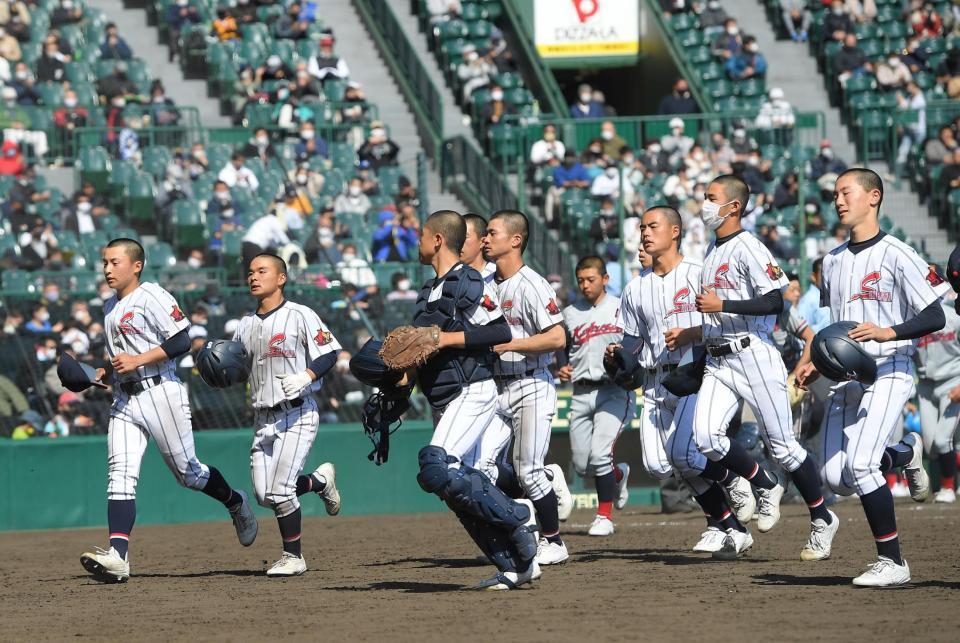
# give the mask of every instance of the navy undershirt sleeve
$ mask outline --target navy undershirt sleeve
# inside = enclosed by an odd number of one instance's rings
[[[161,349],[166,353],[169,359],[174,359],[186,354],[190,349],[191,341],[188,332],[188,328],[183,330],[168,338],[160,345]]]
[[[470,349],[490,347],[509,342],[512,338],[512,334],[505,318],[501,317],[495,321],[482,326],[464,331],[464,339],[465,347]]]
[[[321,379],[336,363],[339,351],[333,351],[328,353],[324,354],[312,361],[308,367],[315,375],[317,380]]]
[[[892,327],[898,340],[917,339],[924,336],[942,329],[946,323],[945,313],[939,300],[932,303],[912,318]]]
[[[722,312],[733,314],[756,316],[779,315],[783,310],[784,304],[782,293],[779,289],[774,289],[767,293],[755,298],[741,301],[725,300],[722,303]]]

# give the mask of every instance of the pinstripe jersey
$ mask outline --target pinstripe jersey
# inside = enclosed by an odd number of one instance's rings
[[[642,367],[646,368],[679,363],[684,349],[669,351],[666,347],[664,333],[671,328],[688,328],[702,325],[704,316],[696,310],[695,297],[700,288],[702,277],[702,264],[684,256],[674,269],[662,276],[656,274],[652,268],[646,268],[628,283],[621,301],[623,333],[642,339],[643,344],[639,358]]]
[[[946,319],[946,324],[943,329],[927,335],[917,340],[916,351],[914,358],[919,377],[941,382],[960,377],[960,324],[960,316],[956,313],[953,302],[944,301],[942,306]]]
[[[498,295],[501,310],[511,329],[513,339],[526,338],[540,333],[557,324],[563,323],[563,315],[555,299],[555,292],[548,282],[528,266],[524,265],[514,275],[500,282],[494,281]],[[536,369],[549,367],[553,360],[553,353],[546,353],[528,356],[512,351],[501,354],[495,364],[495,373],[499,375],[520,375]]]
[[[107,340],[107,351],[111,359],[120,353],[135,355],[142,354],[160,346],[164,341],[189,327],[190,323],[171,294],[155,283],[145,282],[121,300],[115,294],[104,303],[104,327]],[[120,375],[114,372],[114,381],[118,383],[136,381],[158,375],[171,379],[176,379],[174,360],[168,359],[138,368],[132,372]]]
[[[621,342],[623,334],[622,324],[620,318],[620,299],[607,293],[597,305],[592,305],[583,298],[563,310],[564,321],[571,336],[570,363],[573,369],[572,381],[587,380],[599,381],[607,377],[603,362],[604,354],[608,344]]]
[[[716,240],[710,244],[703,262],[702,283],[704,287],[712,286],[721,300],[742,301],[756,298],[775,290],[783,290],[789,283],[783,272],[770,252],[761,241],[746,231],[742,230],[718,244]],[[718,338],[729,341],[753,334],[766,339],[775,327],[776,315],[757,316],[721,313],[704,314],[703,339]]]
[[[840,245],[824,257],[822,268],[821,304],[830,307],[832,321],[871,322],[882,328],[903,323],[940,298],[944,292],[943,281],[912,248],[892,236],[882,232],[872,240],[858,244],[851,250],[849,242]],[[909,357],[915,352],[914,340],[895,340],[881,343],[871,341],[860,344],[868,353],[877,358],[887,358],[899,355]]]
[[[492,262],[487,262],[483,269],[480,272],[481,275],[485,283],[492,283],[494,280],[496,272],[496,264]]]
[[[244,345],[252,359],[250,385],[253,408],[271,408],[285,399],[278,375],[299,373],[305,370],[314,359],[331,352],[341,350],[340,344],[313,310],[303,305],[285,300],[277,308],[263,315],[250,313],[241,318],[233,338]],[[322,384],[322,378],[304,390],[304,395],[317,391]]]

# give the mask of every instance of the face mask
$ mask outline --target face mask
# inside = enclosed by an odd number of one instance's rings
[[[748,52],[753,53],[755,53],[759,51],[759,46],[756,44],[751,44],[746,48]]]
[[[124,108],[126,104],[126,103],[125,99],[124,99],[113,100],[112,105],[117,108]]]
[[[76,107],[78,103],[77,99],[69,98],[68,98],[64,100],[64,105],[68,108],[72,108]]]
[[[38,317],[38,318],[41,322],[45,322],[50,320],[50,316],[49,312],[42,312]]]
[[[556,136],[555,133],[549,132],[544,134],[544,140],[548,142],[552,142],[556,140]]]
[[[195,257],[189,257],[187,261],[188,266],[195,269],[198,269],[202,267],[202,261]]]
[[[289,90],[286,88],[281,88],[277,93],[277,98],[282,101],[286,100],[289,96]]]
[[[83,311],[78,311],[74,313],[73,317],[76,321],[85,326],[89,324],[91,318],[89,314]]]
[[[26,80],[29,76],[29,72],[27,71],[17,71],[15,74],[16,79],[21,81]]]
[[[752,156],[747,159],[747,163],[751,166],[757,166],[759,163],[759,158],[755,157],[756,156]]]
[[[590,102],[592,97],[591,94],[584,93],[579,96],[580,103],[585,105],[589,103]]]
[[[378,138],[382,138],[385,137],[386,133],[384,129],[380,128],[375,128],[370,131],[371,136]]]
[[[8,324],[3,326],[3,332],[6,334],[13,334],[17,331],[15,326],[11,324]]]
[[[726,28],[727,34],[731,36],[736,36],[739,32],[739,31],[738,27],[734,26]]]
[[[359,186],[353,185],[348,188],[348,191],[350,195],[355,197],[360,195],[362,191],[361,187]]]
[[[411,287],[411,282],[408,280],[400,280],[397,285],[399,290],[407,290]]]
[[[344,262],[349,263],[353,261],[356,257],[356,255],[352,253],[342,253],[342,258]]]
[[[611,178],[615,178],[617,175],[617,168],[615,167],[610,167],[605,170],[606,176],[610,177]]]
[[[49,361],[55,359],[56,355],[56,349],[41,349],[37,351],[37,360],[41,362]]]
[[[626,165],[628,166],[633,164],[635,160],[633,156],[623,156],[622,158],[622,162]]]
[[[467,54],[466,53],[465,59],[467,62],[471,62],[476,61],[479,57],[479,55],[475,52],[471,52]]]
[[[607,141],[612,140],[614,136],[614,132],[608,130],[604,130],[601,134],[602,139]]]
[[[336,363],[336,367],[338,371],[344,373],[349,371],[349,359],[339,359]]]
[[[699,152],[694,152],[692,156],[694,160],[698,161],[702,161],[704,157],[704,153],[697,151]]]
[[[591,146],[589,149],[590,152],[598,155],[602,153],[602,148],[599,146]]]
[[[54,302],[58,301],[59,297],[59,291],[48,291],[44,296],[46,300],[50,302]],[[49,318],[49,314],[47,314],[47,318]]]
[[[649,153],[653,155],[658,155],[661,151],[661,146],[658,144],[654,144],[656,145],[651,145],[648,149]]]
[[[833,157],[833,152],[831,148],[824,148],[821,150],[821,154],[824,158],[828,159],[832,159]]]
[[[892,67],[896,66],[900,59],[896,58],[889,58],[887,62],[888,66]]]
[[[833,15],[837,16],[841,16],[844,12],[842,7],[836,7],[832,9],[832,11]]]
[[[716,10],[720,9],[721,4],[719,3],[721,2],[712,1],[707,4],[708,8],[712,10]]]
[[[296,176],[296,180],[297,184],[301,185],[305,185],[308,181],[308,175],[304,174],[299,174]]]
[[[269,143],[269,138],[265,136],[257,136],[255,139],[256,145],[259,147],[266,147]]]
[[[706,226],[712,230],[715,230],[722,225],[726,217],[719,216],[719,212],[721,208],[732,203],[732,201],[724,204],[718,204],[714,202],[704,201],[701,207],[701,218]]]
[[[230,199],[230,193],[227,191],[218,191],[213,194],[217,200],[223,202],[228,202]]]
[[[496,92],[492,92],[490,96],[492,101],[502,101],[503,99],[503,93],[499,91],[494,91]]]
[[[695,200],[699,202],[703,202],[705,199],[705,193],[702,191],[696,191],[693,196]]]
[[[301,131],[301,137],[305,140],[312,140],[315,136],[315,131],[310,129],[306,130]]]

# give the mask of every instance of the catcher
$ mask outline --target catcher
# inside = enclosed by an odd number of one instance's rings
[[[536,562],[537,536],[526,526],[532,515],[528,506],[512,500],[493,484],[488,474],[495,466],[495,453],[481,454],[481,437],[496,415],[498,395],[492,368],[494,356],[491,347],[508,342],[512,334],[497,304],[492,285],[485,283],[479,272],[458,260],[468,231],[462,217],[454,211],[437,211],[429,216],[422,227],[419,248],[420,264],[433,266],[437,276],[422,285],[412,325],[393,330],[384,341],[379,353],[387,367],[406,373],[390,390],[411,385],[415,377],[432,408],[435,430],[429,445],[420,450],[418,482],[425,491],[437,494],[454,512],[470,535],[499,572],[478,585],[479,589],[509,590],[540,577]]]

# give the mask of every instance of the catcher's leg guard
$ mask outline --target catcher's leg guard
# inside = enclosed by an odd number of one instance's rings
[[[504,492],[510,498],[517,499],[525,497],[524,491],[521,485],[510,457],[512,451],[513,441],[511,441],[498,458],[496,464],[498,471],[496,486]]]
[[[455,512],[467,532],[489,560],[495,565],[500,572],[525,572],[534,558],[523,559],[518,555],[516,546],[508,534],[501,529],[485,524],[482,520],[461,512]]]

